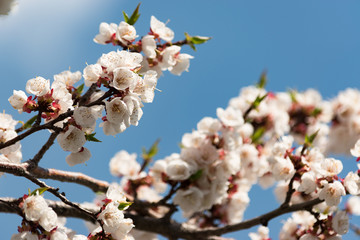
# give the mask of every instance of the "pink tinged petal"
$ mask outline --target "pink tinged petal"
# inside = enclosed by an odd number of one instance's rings
[[[21,112],[24,105],[25,105],[27,101],[27,97],[25,93],[26,92],[21,91],[13,90],[13,94],[8,100],[14,109],[21,110]]]
[[[190,65],[190,59],[193,59],[194,57],[188,54],[179,54],[179,55],[176,60],[176,64],[169,69],[172,74],[179,75],[179,76],[181,75],[183,71],[188,71],[188,69]]]
[[[167,42],[171,42],[173,40],[174,36],[174,32],[169,28],[162,22],[157,19],[153,16],[151,16],[150,25],[151,30],[162,39]]]
[[[73,166],[79,164],[85,163],[87,161],[91,158],[91,152],[86,148],[82,148],[82,150],[78,152],[73,152],[69,155],[66,158],[66,162],[67,162],[69,166]]]

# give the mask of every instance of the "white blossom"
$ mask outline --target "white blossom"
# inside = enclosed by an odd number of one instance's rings
[[[358,174],[351,172],[349,172],[345,178],[344,181],[344,185],[346,189],[349,193],[353,195],[357,195],[360,194],[360,178]]]
[[[122,98],[117,97],[108,102],[107,100],[105,103],[106,106],[107,120],[113,123],[120,123],[124,121],[125,120],[129,125],[129,112],[127,106],[123,100],[120,99]]]
[[[66,132],[62,132],[58,135],[57,140],[60,146],[64,151],[77,152],[79,151],[81,147],[85,144],[86,140],[84,133],[79,129],[73,126],[74,125],[69,125],[68,129]]]
[[[312,234],[308,233],[307,233],[303,235],[298,239],[301,240],[320,240],[320,238]]]
[[[133,229],[132,229],[130,233],[134,238],[134,239],[139,240],[158,240],[158,238],[156,234],[151,232],[136,230],[135,228]]]
[[[201,210],[202,208],[202,204],[204,195],[202,191],[199,188],[195,187],[189,187],[188,189],[184,190],[181,189],[177,191],[173,199],[174,204],[175,204],[179,205],[183,212],[184,217],[188,217],[192,215],[194,213]]]
[[[155,58],[156,56],[156,50],[155,52],[156,47],[156,43],[153,35],[147,35],[143,37],[141,41],[142,50],[147,57],[150,58]]]
[[[69,109],[73,109],[72,105],[73,105],[72,95],[68,90],[66,86],[65,82],[59,81],[54,81],[51,86],[52,90],[53,90],[52,95],[53,98],[57,100],[59,105],[60,105],[59,114],[66,112]]]
[[[89,150],[88,149],[83,147],[79,152],[75,152],[69,153],[71,154],[66,157],[66,162],[67,162],[69,166],[73,166],[79,164],[85,163],[87,161],[91,158],[91,154]]]
[[[143,56],[139,53],[130,52],[126,51],[113,51],[106,54],[104,54],[99,58],[97,63],[104,67],[108,73],[114,71],[114,69],[121,67],[125,67],[130,69],[134,69],[141,66],[141,63],[143,59]]]
[[[297,190],[297,191],[302,192],[303,192],[306,194],[310,194],[315,191],[317,186],[316,183],[314,175],[310,172],[305,172],[301,177],[301,182]]]
[[[112,86],[117,89],[120,90],[124,90],[127,88],[128,88],[132,91],[133,91],[138,82],[140,77],[135,73],[128,68],[124,67],[120,67],[115,69],[114,70],[113,72],[114,76],[113,81],[111,85]]]
[[[65,83],[67,87],[71,87],[72,86],[81,79],[82,76],[80,71],[73,72],[69,71],[64,71],[59,74],[54,75],[54,81],[59,81]]]
[[[321,190],[319,194],[319,199],[324,200],[328,206],[336,206],[340,203],[341,199],[342,198],[340,197],[345,195],[345,190],[343,186],[340,182],[336,181],[332,183],[326,183],[324,187]]]
[[[118,122],[114,123],[109,121],[105,121],[101,123],[98,126],[103,128],[103,131],[105,135],[115,135],[122,132],[126,130],[127,127],[124,122]]]
[[[320,174],[325,177],[329,176],[333,176],[338,174],[342,171],[343,167],[342,162],[333,158],[326,158],[321,161],[321,165],[319,171]]]
[[[30,232],[24,231],[26,232],[22,232],[15,234],[12,235],[11,240],[39,240],[38,235],[34,234]]]
[[[216,112],[218,117],[226,126],[233,127],[237,127],[241,126],[244,122],[243,115],[242,117],[242,112],[238,110],[231,107],[229,107],[225,109],[225,110],[221,108],[217,108]]]
[[[176,45],[172,45],[172,46],[165,48],[165,50],[161,52],[162,58],[161,62],[159,63],[163,71],[169,68],[174,66],[177,62],[177,58],[181,49],[181,47]]]
[[[269,228],[264,226],[260,226],[257,233],[249,233],[249,236],[251,240],[264,240],[269,239]]]
[[[94,40],[94,42],[101,44],[106,44],[111,41],[112,38],[115,33],[116,35],[116,31],[118,27],[118,25],[114,23],[107,24],[109,23],[102,22],[99,27],[99,32],[93,40]]]
[[[119,41],[125,45],[127,45],[133,41],[134,41],[137,36],[138,38],[138,35],[136,35],[136,29],[131,25],[123,21],[119,23],[119,25],[116,32],[116,36]]]
[[[350,150],[351,155],[358,158],[359,156],[360,158],[360,138],[355,144],[355,146],[351,149]]]
[[[84,128],[89,128],[94,129],[96,125],[96,121],[99,116],[95,109],[91,107],[85,107],[81,106],[76,108],[75,108],[73,116],[77,124]]]
[[[346,202],[346,207],[349,213],[354,215],[359,216],[360,214],[360,197],[358,196],[350,196],[348,199],[347,204]]]
[[[174,36],[174,32],[169,28],[162,22],[157,19],[153,16],[151,16],[150,25],[151,31],[160,37],[160,38],[167,42],[171,42],[173,40]]]
[[[338,211],[334,217],[332,219],[332,227],[338,234],[343,235],[348,232],[349,228],[349,217],[345,211]]]
[[[131,154],[123,150],[117,153],[116,153],[114,157],[110,159],[109,165],[111,174],[114,176],[120,177],[121,176],[125,176],[131,179],[136,178],[138,175],[141,167],[139,163],[136,160],[137,156],[135,153]]]
[[[174,66],[169,67],[169,70],[172,74],[180,76],[184,71],[188,71],[190,64],[190,59],[193,59],[194,57],[188,54],[178,54],[180,55],[176,56],[176,62]]]
[[[30,94],[33,94],[37,96],[42,96],[46,94],[50,91],[50,81],[45,79],[42,77],[37,77],[27,81],[26,88],[26,92]]]
[[[26,92],[21,91],[13,90],[13,94],[8,100],[14,109],[19,110],[19,112],[22,112],[23,107],[27,102],[27,97],[25,93]]]
[[[77,235],[79,234],[75,235],[70,239],[73,240],[87,240],[88,238],[84,235]]]
[[[276,180],[289,180],[295,173],[294,165],[293,164],[289,158],[290,157],[285,158],[281,157],[274,157],[275,161],[272,165],[272,172]]]
[[[57,228],[55,232],[52,232],[50,239],[51,240],[68,240],[68,237],[64,228]]]
[[[154,92],[157,82],[157,73],[154,71],[150,70],[146,72],[143,79],[139,78],[139,80],[135,89],[134,88],[134,92],[140,95],[141,100],[145,103],[150,103],[153,101],[154,97]]]
[[[57,219],[57,215],[53,209],[49,207],[46,207],[42,212],[42,214],[39,220],[39,223],[45,230],[50,232],[52,229],[56,227]]]
[[[114,238],[117,239],[123,239],[126,235],[134,226],[131,219],[125,219],[123,214],[112,201],[111,203],[107,204],[106,208],[99,214],[98,219],[102,220],[104,224],[104,229],[107,233],[111,233]]]
[[[199,121],[197,125],[198,132],[199,131],[205,133],[211,134],[215,134],[217,132],[221,129],[221,125],[220,120],[209,117],[205,117]]]
[[[175,160],[170,161],[167,166],[166,169],[166,174],[168,175],[171,180],[175,180],[179,181],[188,179],[193,172],[190,165],[181,159],[173,159]]]
[[[44,199],[41,195],[33,195],[28,197],[27,197],[24,202],[23,207],[25,214],[26,219],[30,221],[39,221],[41,217],[46,210],[48,206]]]
[[[93,83],[96,83],[99,79],[101,75],[103,72],[102,68],[100,64],[95,64],[91,65],[88,65],[84,68],[83,73],[84,81],[86,86],[90,87]]]
[[[110,199],[115,202],[115,205],[122,202],[126,202],[126,196],[124,194],[120,185],[116,183],[111,183],[106,193],[106,198]]]
[[[17,137],[17,135],[16,131],[9,129],[4,129],[6,128],[1,129],[1,126],[0,128],[0,143],[4,143],[16,137]],[[20,142],[16,142],[16,143],[4,148],[0,149],[0,153],[7,155],[20,149],[21,147]],[[1,125],[1,118],[0,121],[0,126],[4,125]]]
[[[229,222],[229,224],[233,224],[241,222],[243,218],[244,213],[250,201],[250,199],[247,192],[241,191],[237,191],[236,193],[231,196],[231,199],[229,205],[227,209],[227,219]]]

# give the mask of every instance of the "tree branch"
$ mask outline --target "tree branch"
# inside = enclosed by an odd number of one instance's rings
[[[61,193],[59,193],[59,189],[54,188],[39,180],[35,177],[29,172],[25,169],[21,168],[10,168],[12,167],[8,168],[8,169],[12,170],[11,173],[18,176],[22,176],[28,179],[32,182],[41,187],[43,187],[47,188],[47,191],[51,193],[55,196],[57,197],[63,202],[71,207],[83,212],[95,221],[97,220],[95,216],[90,212],[86,210],[81,208],[79,205],[74,203],[70,201]]]
[[[50,179],[59,181],[64,182],[69,182],[78,184],[89,188],[95,192],[106,192],[109,185],[108,182],[96,179],[82,173],[65,171],[54,169],[47,169],[39,167],[36,167],[30,170],[28,170],[29,164],[27,163],[18,164],[10,163],[0,162],[0,172],[8,173],[19,176],[23,176],[19,174],[16,174],[24,171],[29,171],[34,177],[44,179]]]
[[[289,206],[285,208],[280,207],[274,210],[262,215],[246,221],[237,224],[229,225],[222,227],[202,229],[187,225],[186,223],[181,224],[175,221],[166,222],[161,218],[155,218],[137,215],[132,212],[125,213],[125,217],[131,218],[133,220],[136,229],[160,234],[169,238],[181,238],[189,240],[203,240],[216,239],[216,236],[220,236],[224,234],[240,230],[247,229],[260,224],[266,225],[268,221],[284,214],[310,208],[317,204],[321,203],[323,200],[317,198],[306,202]],[[47,201],[49,205],[59,216],[80,218],[91,222],[91,218],[88,215],[61,202],[55,201]],[[10,198],[0,198],[0,212],[16,213],[16,210],[9,207],[4,201],[10,202],[15,200]],[[91,213],[95,213],[99,211],[98,207],[93,206],[93,207],[86,205],[78,205],[83,209]]]

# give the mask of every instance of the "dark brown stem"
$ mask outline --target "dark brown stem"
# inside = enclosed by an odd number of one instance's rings
[[[289,183],[288,188],[288,189],[285,200],[281,205],[280,207],[284,208],[288,207],[289,204],[291,200],[292,195],[295,191],[294,187],[293,189],[293,184],[295,179],[295,175],[297,174],[294,174]]]
[[[262,215],[246,221],[237,224],[229,225],[222,227],[216,227],[204,229],[200,229],[193,226],[187,226],[184,224],[177,223],[176,221],[165,222],[162,218],[154,218],[145,216],[141,216],[133,213],[126,212],[124,217],[131,218],[134,222],[136,229],[160,234],[168,238],[180,238],[190,240],[203,240],[216,239],[216,236],[220,236],[224,234],[245,229],[248,229],[254,226],[261,224],[284,214],[301,210],[307,209],[324,201],[317,198],[306,202],[289,206],[285,208],[280,207],[274,210]],[[59,216],[80,218],[89,221],[93,220],[90,216],[82,211],[73,208],[61,202],[49,201],[49,205]],[[16,211],[0,201],[0,212],[16,213]],[[92,214],[94,214],[99,211],[98,207],[80,206],[83,209]],[[4,198],[3,201],[13,201],[8,198]]]
[[[79,101],[79,106],[82,106],[86,104],[89,100],[92,94],[96,91],[97,87],[96,83],[93,83],[87,91],[81,98]]]
[[[38,164],[43,157],[44,155],[49,149],[53,144],[55,140],[59,133],[58,129],[57,131],[56,131],[52,133],[47,141],[42,147],[39,151],[34,157],[34,158],[27,161],[27,163],[29,163],[27,170],[31,171],[33,169],[38,166]]]

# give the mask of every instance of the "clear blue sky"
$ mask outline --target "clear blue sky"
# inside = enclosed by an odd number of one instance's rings
[[[185,31],[193,35],[201,35],[214,37],[211,41],[199,47],[197,53],[185,46],[183,51],[196,57],[191,61],[190,72],[178,77],[167,73],[159,79],[158,87],[163,92],[156,92],[154,103],[144,105],[144,115],[138,127],[131,127],[116,137],[103,137],[99,128],[98,135],[104,143],[86,145],[92,149],[93,158],[85,165],[69,168],[65,162],[66,154],[56,145],[41,162],[42,166],[83,172],[103,180],[116,181],[109,173],[108,161],[117,151],[124,149],[130,152],[140,153],[141,147],[151,145],[157,138],[161,137],[159,159],[179,150],[178,145],[183,134],[195,128],[198,121],[205,116],[215,116],[216,107],[226,107],[229,99],[237,95],[241,87],[255,83],[263,70],[267,68],[269,80],[268,91],[285,91],[290,88],[304,90],[311,87],[320,91],[325,98],[330,98],[347,87],[358,87],[360,72],[359,64],[360,48],[360,1],[294,1],[282,0],[270,1],[266,0],[246,1],[162,1],[143,1],[140,9],[141,17],[135,26],[139,35],[145,35],[149,29],[150,16],[154,15],[161,21],[171,20],[167,25],[175,31],[175,40],[183,40]],[[132,12],[138,2],[113,0],[98,1],[80,0],[63,0],[59,1],[37,0],[29,1],[19,0],[17,10],[6,17],[0,18],[0,63],[1,81],[0,96],[1,108],[19,120],[27,119],[27,114],[18,115],[11,107],[7,100],[13,89],[24,90],[27,80],[36,76],[42,76],[51,80],[53,75],[70,68],[74,71],[83,69],[88,64],[94,63],[102,53],[112,51],[114,47],[95,44],[92,39],[98,32],[98,27],[101,21],[119,23],[122,19],[122,11]],[[277,206],[270,190],[264,194],[256,188],[250,195],[251,201],[249,209],[245,214],[246,220]],[[0,196],[19,197],[27,192],[27,188],[36,188],[27,181],[8,175],[0,178]],[[45,181],[51,185],[58,186],[66,192],[69,199],[80,202],[92,200],[92,194],[88,189],[67,184],[60,185],[52,181]],[[3,239],[9,239],[16,230],[21,221],[16,215],[0,214],[0,231]],[[46,140],[47,132],[39,133],[22,143],[24,160],[33,157],[39,148]],[[275,219],[270,223],[272,239],[277,239],[280,219]],[[66,225],[83,233],[85,229],[80,221],[72,220]],[[232,236],[238,239],[247,237],[246,231]],[[354,239],[354,235],[350,234],[343,239]]]

